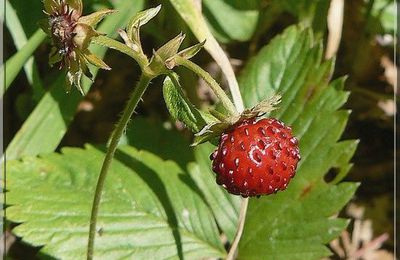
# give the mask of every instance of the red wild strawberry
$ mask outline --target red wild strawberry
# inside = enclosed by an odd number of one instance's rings
[[[217,183],[227,189],[230,193],[243,196],[244,197],[266,195],[277,192],[279,190],[284,190],[295,173],[300,156],[298,144],[298,140],[292,136],[291,128],[286,126],[280,121],[274,118],[262,119],[258,121],[254,118],[250,118],[238,123],[221,135],[219,146],[209,158],[213,160],[212,167],[213,171],[217,174],[216,179]]]

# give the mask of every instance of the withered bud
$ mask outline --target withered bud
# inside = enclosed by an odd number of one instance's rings
[[[51,52],[49,60],[50,66],[59,63],[59,69],[63,68],[67,69],[67,92],[73,84],[80,92],[84,94],[83,90],[80,84],[81,76],[85,75],[91,79],[92,75],[89,70],[87,64],[90,63],[101,68],[110,69],[107,65],[98,58],[93,55],[88,49],[92,38],[101,35],[93,27],[108,14],[113,12],[113,10],[103,10],[86,16],[82,16],[82,0],[43,0],[44,8],[44,13],[48,15],[48,19],[40,23],[43,30],[50,35],[54,47]]]

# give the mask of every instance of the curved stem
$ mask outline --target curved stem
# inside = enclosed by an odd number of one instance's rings
[[[127,55],[133,58],[139,65],[142,69],[146,67],[149,63],[147,57],[141,52],[134,51],[134,50],[130,48],[126,45],[109,37],[102,35],[95,37],[91,40],[95,43],[109,48],[114,49]]]
[[[146,73],[143,73],[127,104],[123,113],[114,131],[111,136],[109,145],[106,156],[104,160],[98,180],[93,201],[90,222],[89,236],[88,240],[87,253],[87,259],[89,260],[93,259],[94,246],[94,242],[96,233],[96,228],[98,212],[103,189],[106,177],[120,139],[138,103],[149,84],[151,80],[154,76],[147,75]]]
[[[196,73],[199,76],[205,80],[218,98],[231,115],[238,115],[238,112],[231,100],[228,97],[217,82],[204,70],[199,66],[191,61],[183,58],[178,55],[174,58],[174,60],[177,65],[181,65]]]
[[[226,260],[231,260],[235,259],[236,254],[239,243],[240,240],[243,232],[245,221],[247,210],[248,206],[249,198],[246,198],[242,199],[240,211],[239,215],[238,226],[235,236],[234,240],[230,249],[227,257]]]

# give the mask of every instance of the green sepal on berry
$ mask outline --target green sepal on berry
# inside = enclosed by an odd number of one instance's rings
[[[210,141],[218,137],[229,129],[245,120],[260,117],[276,109],[276,105],[280,104],[281,96],[279,95],[274,95],[268,99],[264,100],[253,107],[249,109],[245,109],[241,114],[237,115],[231,115],[224,117],[219,116],[219,120],[203,127],[199,132],[195,134],[194,142],[193,142],[192,146],[195,146],[205,142]],[[216,114],[212,112],[212,114]]]
[[[192,146],[195,146],[208,141],[212,143],[216,144],[220,135],[233,126],[244,120],[259,117],[274,110],[280,101],[280,95],[275,95],[259,103],[253,107],[245,110],[240,114],[232,114],[228,112],[223,113],[214,109],[210,109],[209,111],[202,111],[196,108],[185,95],[180,84],[178,75],[174,73],[169,73],[164,82],[163,87],[163,93],[167,108],[173,119],[180,121],[194,133],[195,137]],[[200,43],[196,48],[201,45],[204,43]]]

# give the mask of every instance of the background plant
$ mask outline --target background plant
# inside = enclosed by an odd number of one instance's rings
[[[239,81],[246,106],[250,106],[278,90],[283,94],[283,103],[275,115],[293,125],[297,134],[302,135],[302,151],[310,151],[310,159],[304,160],[293,188],[281,195],[251,201],[243,239],[240,245],[239,258],[249,259],[255,248],[265,248],[271,253],[282,251],[282,257],[296,253],[300,259],[315,258],[329,254],[323,245],[336,237],[345,226],[345,222],[337,219],[327,222],[326,218],[337,212],[351,198],[355,188],[353,184],[332,185],[344,176],[349,167],[348,162],[355,147],[352,141],[337,142],[347,117],[346,112],[335,112],[344,102],[347,94],[341,90],[342,80],[333,81],[328,87],[328,79],[332,71],[332,62],[323,62],[323,49],[319,43],[326,34],[325,26],[318,19],[325,21],[328,5],[314,6],[306,1],[300,4],[284,1],[258,2],[261,6],[239,3],[228,4],[223,1],[203,1],[203,10],[217,39],[225,43],[229,54],[247,64],[241,70]],[[8,125],[8,159],[25,158],[22,162],[15,161],[8,164],[7,203],[14,204],[7,211],[8,218],[16,223],[25,222],[14,230],[33,246],[47,245],[40,251],[54,257],[81,256],[86,235],[90,199],[103,154],[102,148],[71,149],[59,154],[46,155],[65,146],[79,146],[85,143],[104,143],[131,87],[139,72],[128,60],[111,50],[105,60],[113,69],[112,73],[100,73],[84,101],[75,91],[66,96],[63,87],[63,75],[46,67],[47,44],[37,51],[38,68],[30,62],[25,67],[27,78],[21,73],[6,92],[7,107],[21,119]],[[161,82],[155,81],[137,112],[147,117],[132,124],[124,139],[130,147],[121,148],[105,193],[104,211],[100,217],[99,248],[107,249],[112,255],[128,256],[132,251],[119,250],[122,244],[113,242],[123,236],[127,248],[135,248],[137,256],[153,255],[156,250],[163,256],[174,255],[196,258],[200,256],[222,257],[226,254],[216,224],[231,242],[237,223],[238,199],[225,193],[215,184],[209,169],[208,152],[213,149],[204,144],[193,150],[188,147],[187,131],[168,123],[167,128],[177,128],[181,133],[177,135],[174,130],[167,130],[159,121],[169,121],[161,102]],[[350,74],[347,87],[355,90],[347,106],[354,110],[348,130],[345,134],[346,139],[361,136],[361,140],[377,131],[389,137],[391,113],[384,106],[391,98],[390,84],[369,71],[376,70],[385,55],[390,59],[390,46],[379,45],[374,47],[367,43],[377,35],[389,33],[392,28],[375,26],[375,22],[390,13],[385,5],[379,9],[378,1],[357,1],[346,6],[342,47],[337,62],[334,78],[338,75]],[[384,157],[376,157],[373,151],[392,150],[379,148],[391,143],[383,138],[361,146],[355,160],[361,164],[351,171],[351,178],[360,180],[357,173],[370,166],[364,160],[378,168],[369,169],[365,182],[380,180],[381,185],[361,187],[360,199],[387,200],[383,186],[391,181],[390,177],[377,177],[377,172],[391,172],[391,167]],[[187,29],[184,20],[171,21],[172,13],[194,10],[190,8],[179,9],[179,1],[164,2],[164,10],[144,32],[145,46],[160,46],[182,30],[189,32],[185,44],[193,44],[199,41],[189,34],[196,25],[186,19]],[[16,0],[8,10],[37,10],[28,17],[7,12],[9,24],[15,18],[21,25],[10,30],[18,46],[23,46],[22,34],[31,35],[38,28],[29,21],[40,18],[41,4],[22,5]],[[120,10],[118,14],[108,18],[97,29],[112,36],[118,28],[123,28],[134,13],[152,4],[138,1],[135,5],[119,0],[113,8]],[[207,92],[199,96],[195,90],[197,78],[187,71],[179,69],[180,82],[190,100],[198,107],[207,102],[214,103]],[[29,54],[35,49],[42,35],[36,33],[29,46],[19,53],[19,59],[13,58],[16,69],[21,68]],[[231,17],[246,15],[247,19],[233,19],[239,26],[231,27],[214,17],[215,3]],[[353,18],[364,31],[358,41],[353,41],[352,22]],[[111,5],[106,2],[88,0],[85,5],[89,10]],[[194,60],[204,67],[212,61],[204,51]],[[332,183],[324,184],[323,176],[331,168],[336,169],[328,173],[339,173]],[[275,219],[271,211],[287,216],[273,225],[266,225],[268,218]],[[162,234],[169,238],[170,244],[157,243],[153,238]],[[302,25],[282,31],[287,26],[288,16],[294,24],[298,20]],[[53,194],[47,202],[31,194]],[[312,213],[322,204],[332,205],[324,212]],[[375,53],[365,63],[363,52]],[[265,48],[261,47],[277,34],[281,34]],[[301,232],[290,227],[304,224],[305,228]],[[316,236],[323,227],[328,231],[325,236]],[[92,50],[99,55],[106,49],[97,47]],[[83,87],[87,92],[92,82],[84,81]],[[346,151],[342,157],[335,158],[336,151]],[[299,203],[288,203],[289,198],[297,197]],[[316,107],[320,108],[321,115],[315,118]],[[234,35],[241,31],[229,28],[244,28],[241,35]],[[324,143],[312,140],[316,134]],[[43,154],[39,159],[25,156]],[[298,241],[288,247],[285,241]],[[313,26],[314,33],[302,26]],[[360,132],[366,125],[372,130]],[[181,199],[181,193],[192,195]],[[193,209],[193,200],[200,208]],[[259,239],[270,233],[269,239]],[[159,158],[172,160],[163,163]],[[218,60],[218,53],[210,54]],[[122,182],[129,176],[133,180]],[[21,131],[16,131],[24,121]],[[66,230],[56,230],[60,225]],[[376,232],[391,232],[384,229]],[[146,241],[155,242],[149,246]]]

